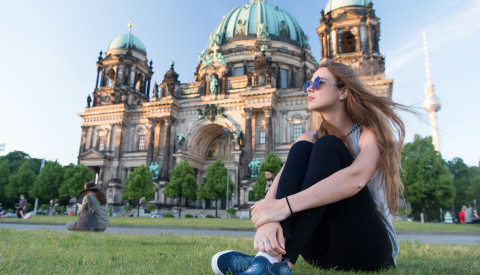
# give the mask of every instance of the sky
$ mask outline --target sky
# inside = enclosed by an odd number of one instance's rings
[[[96,76],[96,63],[100,50],[106,51],[111,40],[118,35],[128,32],[127,23],[131,20],[134,25],[132,31],[145,45],[148,59],[153,61],[153,81],[161,82],[171,60],[175,60],[175,69],[182,83],[192,82],[198,54],[206,47],[211,33],[229,11],[251,1],[247,0],[224,0],[92,1],[53,1],[12,1],[0,0],[0,16],[3,28],[0,44],[0,143],[6,145],[0,156],[15,150],[23,151],[32,157],[56,160],[63,165],[77,162],[81,133],[82,120],[77,114],[85,111],[87,95],[94,91]],[[480,91],[474,80],[480,78],[478,47],[480,43],[480,0],[373,0],[373,6],[381,23],[380,51],[385,57],[387,79],[394,79],[393,101],[416,108],[421,115],[399,113],[406,125],[406,142],[412,142],[415,134],[425,137],[431,135],[428,114],[420,108],[425,97],[424,86],[427,82],[422,35],[422,30],[426,30],[432,81],[443,108],[437,113],[441,155],[447,161],[459,156],[470,166],[479,165],[480,155],[479,143]],[[325,7],[327,0],[268,0],[268,4],[277,5],[293,15],[308,36],[313,55],[319,60],[321,52],[316,28],[319,24],[320,12]]]

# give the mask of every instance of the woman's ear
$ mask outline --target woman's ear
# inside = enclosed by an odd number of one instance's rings
[[[341,89],[340,96],[340,100],[343,100],[348,96],[349,92],[348,88],[344,87]]]

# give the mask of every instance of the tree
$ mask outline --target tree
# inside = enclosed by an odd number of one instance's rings
[[[28,192],[33,185],[36,178],[36,174],[33,167],[35,165],[31,160],[27,160],[21,165],[16,173],[10,175],[8,179],[8,183],[5,188],[5,193],[6,197],[14,201],[18,200],[20,194],[24,194],[26,199],[30,200]]]
[[[210,199],[212,198],[217,200],[226,198],[227,169],[224,164],[220,159],[218,159],[208,167],[206,172],[206,176],[202,178],[202,184],[199,191],[198,198],[201,199]],[[230,179],[228,179],[229,183],[229,192],[228,197],[231,198],[231,195],[234,189],[234,185]],[[218,216],[218,204],[216,204],[216,211],[215,215]]]
[[[454,206],[456,210],[460,210],[463,205],[467,205],[473,200],[472,195],[474,194],[469,193],[469,188],[471,184],[471,180],[470,175],[474,173],[470,173],[470,168],[464,163],[463,159],[459,158],[455,158],[452,160],[447,162],[447,165],[452,176],[454,185],[456,192],[454,200]]]
[[[432,141],[431,137],[422,138],[416,134],[413,142],[406,144],[402,152],[402,164],[404,171],[402,175],[402,179],[405,185],[405,196],[406,200],[412,202],[413,210],[412,212],[416,214],[424,213],[426,221],[430,217],[435,218],[439,217],[439,207],[449,208],[452,201],[455,195],[455,189],[453,185],[452,178],[445,162],[435,150]]]
[[[46,203],[50,200],[59,198],[59,189],[64,180],[64,168],[56,161],[52,162],[47,162],[36,179],[32,187],[29,192],[29,195],[33,198],[38,198],[40,201],[40,203]]]
[[[194,168],[188,164],[188,158],[176,165],[170,172],[171,175],[169,183],[165,187],[163,192],[166,197],[171,198],[178,198],[179,214],[179,219],[181,216],[181,211],[180,207],[182,198],[189,199],[196,199],[198,186],[196,182],[195,173]]]
[[[282,164],[281,159],[276,156],[273,152],[270,152],[264,162],[260,165],[260,169],[259,174],[256,180],[256,184],[254,186],[253,190],[254,198],[258,200],[263,198],[265,195],[266,180],[265,175],[265,171],[269,169],[272,173],[272,177],[273,179],[277,173],[281,170]]]
[[[137,218],[139,215],[139,209],[141,202],[140,198],[145,198],[145,200],[150,201],[154,194],[154,185],[151,179],[151,174],[149,170],[146,166],[142,164],[138,167],[134,169],[134,171],[128,175],[128,178],[125,182],[125,191],[122,197],[125,201],[126,200],[132,201],[137,200]]]
[[[5,161],[0,162],[0,202],[5,203],[7,200],[7,195],[6,197],[5,189],[8,184],[8,180],[10,175],[9,165],[8,160],[3,160]]]
[[[7,160],[9,165],[10,172],[13,174],[17,172],[22,164],[28,159],[31,157],[27,154],[21,151],[13,151],[4,156],[0,157],[0,162]]]
[[[59,189],[59,197],[61,201],[65,203],[69,201],[71,197],[77,197],[77,203],[80,196],[80,193],[84,188],[85,183],[92,180],[94,175],[89,168],[81,164],[77,165],[71,164],[65,167],[64,166],[65,172],[64,181],[61,185]]]

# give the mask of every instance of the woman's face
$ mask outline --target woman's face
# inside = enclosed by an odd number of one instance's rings
[[[330,72],[327,68],[323,67],[316,71],[312,77],[311,83],[313,83],[316,78],[320,76],[321,81],[316,89],[313,89],[312,85],[307,89],[308,110],[324,113],[322,112],[329,112],[333,110],[343,110],[344,106],[343,102],[340,100],[344,98],[345,94],[342,90],[337,87],[335,77]],[[325,80],[326,82],[322,81]]]

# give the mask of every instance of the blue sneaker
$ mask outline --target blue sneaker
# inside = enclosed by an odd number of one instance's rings
[[[291,275],[292,273],[288,265],[287,261],[284,261],[272,264],[269,261],[269,260],[262,256],[258,256],[253,259],[251,264],[245,272],[238,274],[241,275]]]
[[[215,274],[226,274],[229,272],[236,275],[247,270],[251,263],[254,258],[254,255],[247,255],[237,251],[229,250],[228,251],[224,251],[216,253],[212,258],[211,263],[212,269]]]

